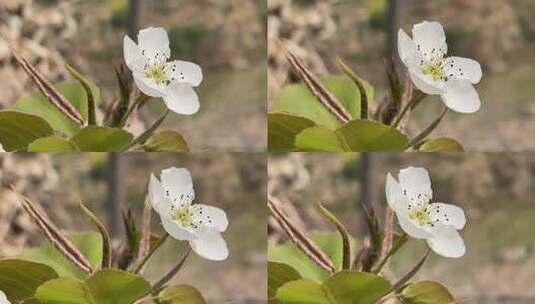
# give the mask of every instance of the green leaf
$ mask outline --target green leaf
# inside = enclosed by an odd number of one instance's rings
[[[34,141],[28,145],[27,150],[29,152],[73,152],[79,150],[69,142],[61,138],[52,136],[45,137],[39,138]]]
[[[12,151],[25,150],[28,145],[38,138],[53,135],[53,131],[50,125],[45,120],[38,116],[16,111],[0,111],[0,142],[5,150],[9,152]]]
[[[174,131],[166,130],[155,134],[148,138],[143,145],[144,150],[147,152],[188,152],[189,150],[188,146],[184,138],[179,133]]]
[[[274,298],[276,294],[278,289],[282,286],[288,282],[297,280],[301,279],[301,277],[297,270],[286,264],[268,261],[268,299]]]
[[[106,127],[88,126],[78,132],[70,139],[70,143],[79,148],[79,150],[89,152],[109,152],[120,151],[124,148],[129,145],[133,138],[133,135],[122,129]]]
[[[150,290],[150,284],[141,277],[123,271],[107,269],[99,271],[94,274],[84,282],[73,278],[62,278],[49,281],[39,287],[34,295],[41,304],[131,304],[148,294]]]
[[[303,278],[319,281],[323,281],[328,278],[330,274],[318,266],[313,262],[292,243],[288,243],[283,245],[268,247],[268,259],[275,262],[287,264],[295,268]],[[341,237],[338,232],[330,233],[318,232],[311,235],[312,239],[318,246],[333,262],[336,268],[339,269],[342,267],[343,254],[342,249],[343,245]],[[354,250],[355,240],[350,237],[350,244]]]
[[[64,115],[39,92],[19,99],[15,104],[14,108],[21,111],[38,115],[44,118],[51,125],[54,130],[58,131],[70,136],[80,129],[80,126],[75,123]],[[66,98],[82,116],[86,120],[88,111],[87,104],[87,95],[83,86],[76,82],[71,81],[60,84],[56,86],[59,92],[66,97]],[[96,103],[100,100],[100,91],[98,87],[91,85],[92,92]]]
[[[278,152],[291,151],[295,149],[295,136],[305,129],[314,126],[314,122],[306,118],[286,113],[268,113],[268,150],[271,152]]]
[[[374,274],[363,272],[342,271],[329,278],[324,284],[329,290],[338,303],[365,304],[374,304],[381,298],[390,292],[391,287],[389,282],[380,276]]]
[[[198,290],[193,287],[186,285],[176,285],[166,288],[159,293],[158,298],[162,304],[205,304],[205,301],[201,294]]]
[[[37,263],[23,260],[13,259],[8,259],[4,260],[0,260],[0,290],[4,292],[9,300],[13,303],[28,299],[34,296],[35,291],[40,285],[49,280],[58,278],[58,274],[50,267],[44,264]]]
[[[312,280],[305,279],[293,281],[287,283],[277,290],[276,298],[283,303],[316,304],[373,304],[390,292],[390,284],[384,278],[370,273],[343,271],[334,275],[322,284],[316,282]]]
[[[428,140],[421,144],[418,148],[419,151],[424,152],[464,152],[463,146],[457,141],[455,139],[442,137],[444,138],[437,138]]]
[[[345,146],[344,139],[334,131],[326,127],[322,126],[313,126],[315,127],[308,128],[304,130],[296,136],[295,142],[295,146],[301,151],[311,151],[334,152],[343,152],[347,150]]]
[[[408,141],[407,137],[396,129],[378,122],[366,120],[354,120],[339,128],[336,132],[343,138],[351,150],[357,152],[373,151],[392,152],[403,151],[407,148]]]
[[[416,283],[410,284],[405,287],[398,296],[404,304],[447,304],[456,302],[454,298],[447,288],[439,283],[431,281],[422,281]]]
[[[41,246],[34,248],[24,249],[18,258],[45,264],[51,267],[62,277],[68,276],[83,279],[88,275],[75,266],[60,253],[55,249],[53,245],[48,242],[44,242]],[[92,266],[97,267],[101,264],[102,256],[102,240],[100,234],[92,232],[90,233],[85,233],[68,235],[67,237],[84,255],[88,259]]]
[[[307,118],[315,122],[316,124],[325,126],[332,129],[339,127],[342,123],[334,116],[321,104],[317,100],[304,84],[292,84],[284,87],[282,91],[275,99],[271,109],[273,111],[282,112],[286,112]],[[351,115],[355,119],[360,117],[360,96],[359,91],[355,84],[351,80],[344,76],[328,76],[321,79],[320,81],[330,93],[338,99],[342,105]]]

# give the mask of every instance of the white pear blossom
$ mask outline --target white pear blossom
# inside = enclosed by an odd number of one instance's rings
[[[0,153],[5,153],[6,152],[5,149],[4,149],[2,144],[0,142]]]
[[[460,57],[445,57],[447,52],[446,36],[441,23],[425,21],[413,26],[412,33],[412,40],[401,28],[398,33],[398,49],[400,58],[408,69],[411,79],[416,87],[423,92],[430,95],[440,95],[442,100],[448,108],[461,113],[472,113],[478,111],[481,103],[478,94],[473,85],[481,81],[482,73],[480,65],[476,60]]]
[[[387,175],[386,188],[386,195],[389,206],[393,209],[397,216],[400,226],[409,236],[419,239],[425,239],[432,250],[441,256],[454,258],[463,256],[466,250],[464,242],[458,231],[464,227],[466,222],[464,211],[459,207],[449,204],[433,202],[433,197],[430,178],[426,169],[422,168],[409,167],[399,171],[399,183],[394,179],[390,173]]]
[[[178,168],[172,167],[161,171],[160,181],[152,174],[150,179],[149,188],[149,196],[153,208],[160,216],[164,229],[174,238],[180,240],[186,240],[190,243],[192,250],[202,257],[211,260],[225,260],[228,256],[229,252],[225,241],[220,234],[228,228],[228,220],[225,212],[219,208],[193,202],[195,196],[190,172],[184,168]]]
[[[129,36],[124,36],[124,59],[127,66],[133,73],[133,77],[137,87],[146,95],[154,97],[161,97],[171,111],[181,114],[193,114],[197,112],[199,108],[199,99],[193,88],[198,86],[202,82],[203,76],[201,68],[195,63],[179,60],[169,61],[170,55],[169,39],[165,29],[158,27],[149,27],[138,32],[138,45]]]
[[[11,302],[9,302],[4,292],[0,290],[0,304],[11,304]]]

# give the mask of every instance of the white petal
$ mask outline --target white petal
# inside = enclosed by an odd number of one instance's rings
[[[445,257],[456,258],[461,257],[465,254],[466,250],[464,242],[461,236],[456,229],[450,226],[442,226],[433,236],[433,237],[426,240],[431,249],[438,254]]]
[[[466,223],[466,219],[464,211],[459,207],[454,205],[442,203],[432,203],[429,207],[431,211],[431,222],[439,222],[443,225],[448,225],[452,226],[456,229],[462,229]]]
[[[398,48],[399,56],[403,63],[408,67],[416,65],[417,61],[417,57],[416,46],[413,40],[401,29],[398,32]]]
[[[409,200],[409,206],[420,203],[425,203],[429,202],[432,198],[432,193],[431,182],[427,170],[423,168],[408,167],[404,169],[400,170],[399,177],[399,181],[402,191],[406,191],[406,195]]]
[[[186,169],[182,168],[171,167],[166,169],[162,170],[160,179],[164,189],[169,191],[171,196],[174,197],[181,195],[190,195],[192,200],[194,197],[194,193],[193,184],[190,172]]]
[[[198,96],[191,86],[187,84],[171,84],[168,89],[167,94],[163,99],[169,109],[174,112],[179,114],[190,115],[196,113],[199,109],[200,105]]]
[[[138,46],[141,51],[146,58],[152,61],[162,61],[163,59],[167,60],[170,56],[169,40],[167,33],[164,28],[158,27],[151,27],[140,30],[138,34]]]
[[[441,52],[445,54],[447,50],[446,38],[444,30],[441,24],[437,22],[431,22],[425,21],[420,23],[413,26],[412,33],[412,37],[415,44],[420,46],[420,54],[422,54],[427,58],[431,58]]]
[[[394,179],[390,173],[388,173],[386,183],[385,189],[387,201],[389,205],[394,211],[399,212],[403,212],[401,213],[405,215],[408,202],[407,197],[402,194],[401,188],[398,182]]]
[[[482,77],[482,70],[480,64],[476,61],[472,59],[460,57],[449,57],[446,59],[445,70],[446,76],[450,78],[457,79],[461,79],[468,80],[474,84],[479,83]]]
[[[4,292],[2,291],[0,291],[0,304],[11,304],[11,302],[9,302]]]
[[[6,152],[5,149],[4,149],[2,144],[0,142],[0,153],[5,153]]]
[[[160,212],[158,206],[163,200],[165,191],[162,185],[161,184],[153,174],[151,174],[149,184],[149,198],[150,202],[154,209],[158,212]]]
[[[143,69],[144,63],[145,65],[145,60],[140,51],[138,47],[133,40],[129,37],[125,35],[123,41],[123,53],[125,62],[129,69],[133,71]]]
[[[413,83],[418,89],[427,94],[432,95],[436,95],[443,94],[446,90],[443,81],[435,81],[430,77],[423,74],[419,68],[413,67],[409,67],[409,74]]]
[[[205,229],[199,236],[199,238],[190,241],[190,243],[192,250],[202,257],[211,260],[221,261],[227,259],[229,252],[225,241],[222,237],[220,233],[213,229]]]
[[[169,235],[178,240],[188,240],[190,241],[197,238],[198,236],[191,231],[184,229],[177,223],[165,217],[161,217],[161,220],[164,228],[169,234]]]
[[[445,93],[441,95],[441,98],[448,108],[460,113],[473,113],[479,110],[481,103],[479,96],[477,92],[471,83],[467,80],[452,80],[447,82],[446,83],[447,89]]]
[[[397,215],[398,221],[403,231],[404,231],[410,236],[417,239],[426,239],[432,236],[432,234],[425,229],[414,224],[411,220],[402,215],[398,213],[395,215]]]
[[[152,97],[164,97],[166,94],[166,90],[158,86],[152,81],[144,76],[144,74],[140,72],[136,71],[134,71],[133,75],[134,81],[137,87],[145,94]]]
[[[203,222],[206,227],[210,227],[215,228],[218,232],[223,232],[227,229],[228,225],[228,220],[225,211],[219,208],[207,205],[201,204],[197,204],[202,208],[203,214]]]
[[[166,65],[166,69],[168,77],[172,82],[177,83],[187,83],[196,88],[203,80],[203,75],[202,70],[200,66],[194,63],[186,61],[175,60],[167,63]]]

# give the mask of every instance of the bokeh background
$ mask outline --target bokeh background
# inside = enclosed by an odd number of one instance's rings
[[[104,109],[119,94],[112,65],[114,60],[122,59],[122,40],[128,29],[161,26],[167,30],[170,38],[172,58],[193,61],[202,66],[205,78],[197,91],[200,96],[201,107],[199,112],[191,116],[172,114],[166,119],[162,127],[179,131],[184,135],[192,151],[208,150],[213,151],[264,151],[266,146],[266,121],[265,117],[266,83],[266,0],[32,0],[1,0],[0,5],[0,79],[0,109],[7,108],[20,98],[36,89],[10,53],[6,40],[13,41],[20,49],[23,55],[53,82],[71,79],[63,65],[65,60],[73,65],[103,90],[103,102],[99,105]],[[136,134],[161,114],[165,106],[159,99],[155,99],[129,127]],[[129,10],[135,2],[140,9]]]
[[[336,214],[358,241],[368,235],[360,202],[374,202],[381,212],[386,206],[384,188],[386,175],[389,171],[396,176],[400,169],[410,166],[423,166],[430,172],[435,200],[458,205],[464,209],[468,220],[465,228],[461,231],[467,247],[467,255],[458,259],[447,259],[432,253],[415,280],[436,280],[449,288],[459,303],[482,304],[522,304],[535,303],[535,238],[532,233],[535,229],[535,155],[516,153],[427,154],[417,153],[393,154],[375,154],[377,165],[371,178],[364,173],[361,154],[292,153],[292,154],[271,155],[268,160],[268,192],[286,202],[282,206],[289,217],[307,232],[319,230],[336,232],[335,228],[322,216],[315,205],[320,201]],[[422,258],[427,246],[425,242],[411,239],[392,260],[385,274],[388,278],[401,278]],[[274,220],[269,220],[268,247],[287,241],[287,237]]]
[[[341,57],[362,77],[370,81],[376,88],[375,102],[383,100],[387,83],[384,61],[386,54],[398,54],[393,48],[396,44],[397,32],[400,27],[410,34],[412,25],[425,20],[442,22],[446,32],[449,54],[476,59],[483,67],[484,76],[480,84],[476,86],[482,101],[482,108],[475,114],[458,114],[450,111],[434,134],[453,137],[461,141],[468,151],[529,151],[535,148],[535,140],[525,135],[535,131],[535,86],[529,85],[535,81],[535,2],[530,0],[509,1],[505,0],[343,0],[268,0],[268,48],[269,66],[268,73],[269,101],[274,100],[283,85],[299,80],[288,68],[283,49],[288,49],[301,57],[316,75],[341,74],[336,65],[336,58]],[[440,97],[429,98],[413,113],[407,131],[414,134],[425,127],[439,114]],[[405,68],[400,67],[400,74],[404,75]]]
[[[147,183],[151,172],[158,174],[162,169],[172,166],[189,168],[193,178],[197,201],[223,208],[227,213],[230,225],[224,235],[230,250],[230,258],[222,262],[209,261],[192,254],[175,279],[177,283],[191,284],[201,291],[209,303],[264,303],[267,289],[266,258],[266,227],[267,223],[266,190],[266,155],[252,153],[242,154],[209,153],[189,154],[131,153],[121,155],[122,163],[135,163],[135,166],[122,167],[119,172],[110,172],[109,159],[105,154],[94,153],[57,155],[19,154],[0,155],[0,176],[2,187],[0,191],[0,257],[14,257],[25,247],[38,245],[42,238],[41,233],[27,214],[16,205],[16,197],[12,191],[7,190],[7,186],[12,184],[45,210],[58,227],[67,232],[96,230],[77,207],[81,199],[104,221],[112,232],[115,246],[119,246],[124,237],[120,209],[132,206],[140,226],[144,199],[147,192]],[[145,267],[147,277],[155,282],[177,262],[184,248],[179,241],[169,239]],[[157,215],[153,212],[152,221],[152,231],[161,235],[163,231]]]

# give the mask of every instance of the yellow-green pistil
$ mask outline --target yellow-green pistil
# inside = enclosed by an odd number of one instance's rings
[[[191,226],[192,222],[192,218],[188,207],[183,207],[185,208],[180,208],[174,211],[173,212],[171,216],[172,219],[177,222],[180,223],[181,226],[185,228]]]
[[[160,65],[151,65],[146,68],[145,74],[146,73],[147,78],[152,80],[158,85],[163,85],[167,84],[168,80],[167,74],[165,73],[164,66]]]
[[[430,217],[427,211],[428,205],[429,204],[424,204],[421,206],[416,208],[412,208],[408,213],[408,217],[412,220],[417,222],[420,226],[424,226],[430,223]]]
[[[428,75],[429,76],[435,81],[441,80],[442,79],[444,75],[444,71],[443,67],[441,63],[436,61],[426,62],[422,67],[422,71],[424,75]]]

